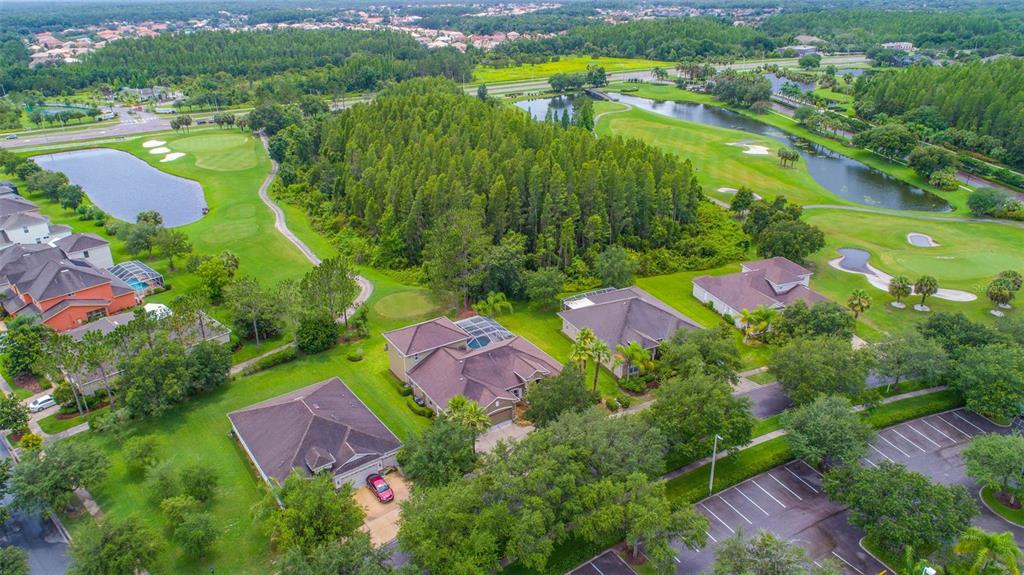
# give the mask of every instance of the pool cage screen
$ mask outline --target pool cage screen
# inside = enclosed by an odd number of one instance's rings
[[[161,274],[142,262],[135,260],[118,263],[109,269],[114,276],[128,284],[134,290],[139,293],[146,294],[164,286],[164,279]]]

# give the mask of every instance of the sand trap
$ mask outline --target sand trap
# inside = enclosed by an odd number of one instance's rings
[[[172,153],[168,153],[165,157],[160,160],[161,163],[168,162],[175,160],[186,155],[186,154],[178,152],[174,152]]]
[[[906,234],[907,242],[916,247],[936,247],[940,245],[936,242],[928,235],[914,232]]]
[[[828,261],[831,266],[844,272],[864,275],[872,286],[887,292],[892,276],[873,267],[866,260],[862,263],[858,262],[856,270],[841,265],[843,261],[847,257],[844,253],[844,256]],[[969,292],[959,290],[943,289],[941,287],[933,297],[950,301],[959,302],[967,302],[976,300],[977,296]]]
[[[145,148],[152,148],[162,146],[167,143],[165,141],[155,140],[148,140],[141,145]]]
[[[738,190],[734,188],[726,187],[721,187],[716,190],[721,193],[734,194],[738,192]],[[759,200],[763,198],[759,194],[753,193],[752,195],[755,200]]]
[[[741,142],[727,143],[727,145],[744,147],[746,148],[743,153],[753,155],[771,155],[771,150],[766,146]]]
[[[150,153],[155,155],[164,154],[170,152],[170,149],[166,147],[158,147],[149,150]]]

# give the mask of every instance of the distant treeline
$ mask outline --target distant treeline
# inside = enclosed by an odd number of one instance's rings
[[[398,81],[420,75],[441,75],[460,81],[471,79],[472,62],[469,57],[452,50],[428,50],[406,34],[385,31],[309,30],[288,29],[263,32],[201,32],[187,35],[175,34],[117,42],[84,57],[81,63],[47,66],[30,70],[23,64],[9,67],[4,71],[6,90],[35,90],[49,96],[97,85],[122,86],[176,85],[187,81],[211,87],[234,83],[230,80],[242,80],[247,90],[255,83],[272,81],[278,74],[308,76],[306,92],[332,92],[376,89],[380,83],[391,80]],[[0,43],[0,50],[6,52],[5,43]]]

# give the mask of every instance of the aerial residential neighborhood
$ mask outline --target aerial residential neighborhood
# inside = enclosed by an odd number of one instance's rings
[[[1024,566],[1024,168],[1024,5],[1016,0],[660,1],[291,2],[287,0],[13,2],[0,7],[0,575],[1018,575]]]

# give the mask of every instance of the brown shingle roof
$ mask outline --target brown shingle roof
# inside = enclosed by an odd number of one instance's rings
[[[802,300],[810,304],[828,299],[803,285],[798,285],[785,292],[777,293],[771,283],[778,285],[800,281],[802,276],[811,275],[810,271],[784,258],[773,258],[769,260],[761,260],[742,264],[742,272],[719,276],[700,276],[693,279],[693,283],[736,311],[752,310],[761,305],[772,307],[783,307],[797,300]]]
[[[282,483],[295,468],[308,475],[313,470],[328,466],[335,476],[375,460],[399,448],[401,444],[397,438],[347,387],[338,377],[327,380],[228,414],[237,433],[264,474]]]
[[[388,332],[382,334],[387,341],[404,355],[408,356],[464,341],[469,337],[467,333],[446,317],[440,317]]]
[[[409,373],[410,380],[422,389],[434,403],[443,409],[454,395],[462,395],[475,401],[482,406],[486,406],[498,398],[514,399],[510,390],[542,376],[554,375],[561,371],[562,365],[524,338],[516,336],[475,350],[464,350],[445,347],[437,350],[414,367]]]
[[[593,295],[586,297],[594,304],[562,311],[558,315],[577,328],[590,328],[594,334],[612,349],[619,345],[625,345],[634,340],[649,350],[682,328],[695,329],[701,327],[690,319],[636,286]]]
[[[773,258],[745,262],[741,265],[742,271],[763,271],[765,278],[777,284],[781,284],[799,281],[804,276],[810,276],[813,272],[783,257],[775,257]]]

